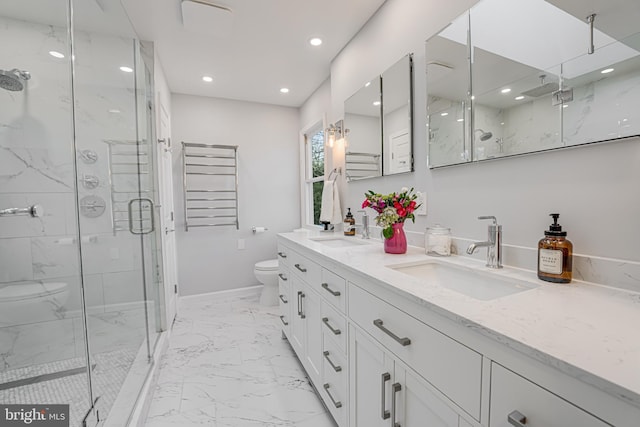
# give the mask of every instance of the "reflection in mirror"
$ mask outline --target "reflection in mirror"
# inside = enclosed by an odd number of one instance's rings
[[[344,126],[349,129],[348,140],[348,146],[346,150],[346,176],[348,181],[382,176],[381,162],[382,156],[382,147],[381,136],[382,132],[381,113],[381,78],[377,76],[366,84],[353,95],[345,101]]]
[[[384,72],[381,77],[382,81],[383,139],[383,175],[389,175],[413,171],[412,134],[412,56],[408,54]]]
[[[470,157],[465,123],[469,120],[469,102],[467,101],[469,89],[469,72],[467,39],[469,17],[465,13],[439,34],[427,40],[425,47],[427,91],[427,138],[429,150],[429,167],[434,167],[455,164],[470,161]]]

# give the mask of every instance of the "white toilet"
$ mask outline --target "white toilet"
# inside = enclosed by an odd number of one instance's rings
[[[257,262],[254,267],[254,274],[257,280],[264,285],[263,288],[260,299],[260,304],[267,306],[278,305],[278,260],[275,259]]]
[[[69,295],[67,283],[56,282],[54,283],[27,283],[10,285],[0,288],[0,324],[5,325],[16,325],[34,323],[49,320],[54,320],[59,317],[59,313],[66,303]]]

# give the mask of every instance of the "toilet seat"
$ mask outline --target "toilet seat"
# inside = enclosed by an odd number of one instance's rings
[[[255,264],[255,270],[260,271],[277,271],[278,269],[278,262],[277,258],[272,260],[268,260],[259,262]]]
[[[1,288],[0,289],[0,302],[13,302],[53,295],[66,291],[67,284],[58,282],[59,283],[35,283],[11,285]]]

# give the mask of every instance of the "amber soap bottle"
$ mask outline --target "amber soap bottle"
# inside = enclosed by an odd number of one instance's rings
[[[349,208],[348,207],[348,212],[344,220],[344,235],[347,236],[355,236],[356,232],[355,225],[355,219]]]
[[[550,225],[549,230],[544,232],[545,237],[538,242],[538,278],[545,281],[557,283],[569,283],[572,279],[572,256],[573,246],[571,242],[566,239],[567,231],[562,231],[562,227],[558,222],[559,214],[555,213],[549,215],[553,217],[554,223]]]

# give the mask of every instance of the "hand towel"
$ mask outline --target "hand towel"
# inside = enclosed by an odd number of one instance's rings
[[[339,198],[338,185],[337,181],[333,180],[326,180],[324,184],[321,203],[321,207],[320,222],[328,222],[332,224],[338,224],[342,222],[342,215]]]

